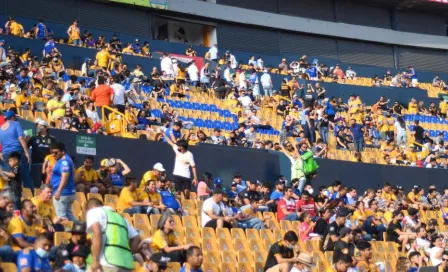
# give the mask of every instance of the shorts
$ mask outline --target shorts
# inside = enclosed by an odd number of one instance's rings
[[[173,178],[175,185],[175,187],[176,191],[180,192],[181,191],[190,190],[191,186],[191,179],[189,178],[184,177],[175,175],[174,174]]]
[[[209,221],[203,226],[205,227],[209,227],[213,229],[216,229],[217,227],[217,220],[219,219],[213,219]],[[223,227],[229,229],[233,228],[232,227],[232,224],[228,222],[224,221],[223,223]]]
[[[177,79],[176,82],[180,84],[185,84],[186,83],[185,79]]]

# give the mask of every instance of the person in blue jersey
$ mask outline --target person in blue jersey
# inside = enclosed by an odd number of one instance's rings
[[[66,152],[65,145],[61,143],[54,142],[50,147],[51,153],[56,157],[56,163],[53,168],[50,182],[54,189],[53,201],[56,212],[57,218],[65,218],[71,221],[76,221],[76,218],[73,213],[72,209],[72,205],[76,198],[75,193],[76,193],[74,177],[74,165],[72,160]]]
[[[123,186],[124,186],[124,180],[126,176],[130,174],[131,170],[127,164],[120,159],[116,159],[112,158],[107,161],[108,172],[108,176],[106,189],[109,195],[110,194],[118,194]]]
[[[53,37],[49,37],[47,42],[45,43],[43,53],[44,57],[48,58],[52,58],[54,56],[62,56],[62,55],[58,50],[55,45]],[[58,55],[55,55],[56,54]]]
[[[32,182],[29,170],[30,156],[28,150],[24,132],[19,122],[16,121],[16,114],[12,111],[7,111],[4,115],[6,121],[0,128],[0,143],[2,146],[2,159],[4,163],[4,170],[9,172],[11,168],[7,162],[8,162],[9,155],[13,152],[18,152],[20,155],[20,159],[19,168],[21,172],[22,183],[25,188],[29,188],[32,190],[34,190],[33,182]]]
[[[43,21],[44,20],[39,20],[39,22],[36,26],[35,31],[35,37],[38,39],[46,39],[48,35],[48,30],[46,26]]]
[[[416,88],[418,84],[418,78],[414,68],[410,66],[408,68],[409,73],[408,71],[407,76],[411,81],[411,83],[412,87]]]
[[[187,256],[187,261],[184,265],[179,271],[180,272],[200,272],[204,271],[201,268],[203,260],[203,254],[201,249],[197,246],[190,246],[187,250],[186,254]]]
[[[17,271],[24,272],[49,272],[53,271],[53,270],[50,264],[49,257],[51,245],[51,241],[44,235],[39,235],[36,240],[33,248],[26,248],[20,251],[18,255],[17,262]]]
[[[315,81],[318,81],[318,75],[319,71],[317,67],[314,65],[312,65],[308,64],[306,72],[307,76],[308,74],[309,80]]]
[[[179,203],[176,199],[173,193],[169,191],[169,189],[166,183],[166,181],[161,181],[159,192],[161,196],[163,205],[165,205],[170,213],[175,214],[179,212],[181,208],[180,204]]]
[[[182,126],[182,122],[178,121],[173,124],[171,128],[167,129],[165,134],[173,143],[177,143],[178,140],[182,138],[181,130],[183,125]]]

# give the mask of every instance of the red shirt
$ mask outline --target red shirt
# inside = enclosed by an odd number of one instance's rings
[[[295,212],[297,208],[296,203],[296,201],[292,198],[291,198],[288,200],[285,199],[285,198],[281,198],[283,199],[280,199],[277,205],[277,217],[279,221],[283,219],[286,215],[283,213],[282,209],[285,209],[289,212]]]
[[[296,205],[297,205],[299,213],[300,212],[308,212],[312,217],[315,216],[316,216],[315,205],[314,200],[311,198],[309,198],[306,202],[303,200],[298,200]]]

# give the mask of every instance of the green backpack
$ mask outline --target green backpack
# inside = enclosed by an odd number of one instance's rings
[[[301,157],[303,161],[303,171],[305,175],[307,175],[314,174],[317,170],[320,167],[314,159],[314,155],[312,151],[306,151],[308,152],[304,153]]]

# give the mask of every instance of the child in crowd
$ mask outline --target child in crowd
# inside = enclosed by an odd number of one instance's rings
[[[13,152],[9,154],[8,163],[10,167],[10,171],[1,171],[0,174],[6,179],[8,179],[8,187],[4,188],[10,191],[11,197],[14,202],[14,210],[20,210],[20,205],[22,193],[22,180],[20,168],[19,164],[21,156],[19,152]]]

